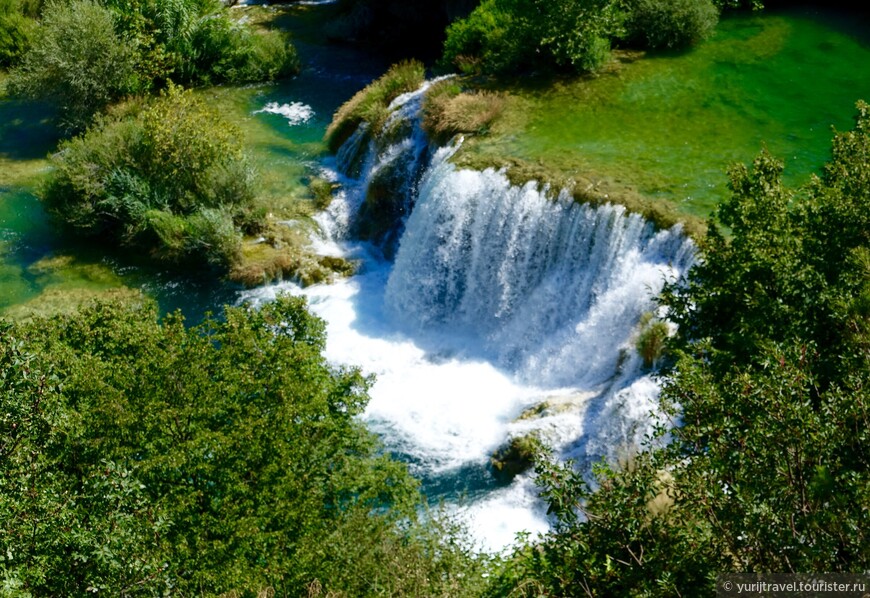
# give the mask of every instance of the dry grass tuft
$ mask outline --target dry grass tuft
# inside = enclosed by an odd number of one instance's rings
[[[458,134],[483,134],[487,132],[495,120],[502,114],[505,104],[504,98],[498,93],[487,91],[463,92],[458,84],[451,80],[444,80],[434,85],[427,94],[423,109],[423,127],[431,139],[439,144],[444,144]]]

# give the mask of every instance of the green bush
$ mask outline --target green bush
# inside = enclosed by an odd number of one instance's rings
[[[136,247],[148,250],[160,261],[173,264],[191,261],[226,269],[238,260],[240,237],[233,216],[245,216],[245,226],[249,228],[255,196],[252,173],[242,149],[238,132],[191,92],[170,87],[169,92],[144,106],[130,105],[101,121],[82,136],[64,143],[52,160],[54,169],[41,193],[46,210],[57,221],[79,235],[106,239],[125,247]]]
[[[258,33],[226,16],[216,16],[202,20],[195,26],[190,39],[191,59],[182,64],[183,80],[196,83],[226,83],[235,84],[271,80],[281,76],[294,73],[299,69],[294,48],[288,44],[282,34],[276,31]]]
[[[5,68],[15,65],[24,54],[28,48],[36,28],[36,23],[23,14],[23,7],[13,0],[0,0],[0,68]]]
[[[620,14],[614,0],[484,0],[467,18],[455,22],[448,28],[442,61],[445,66],[457,68],[466,73],[507,74],[525,70],[552,69],[574,73],[592,71],[601,66],[609,56],[610,40],[621,28]]]
[[[128,41],[115,32],[115,16],[110,10],[91,0],[73,0],[68,3],[56,1],[46,5],[41,24],[28,51],[10,78],[8,89],[10,94],[30,98],[49,98],[57,103],[61,111],[62,123],[69,130],[81,130],[89,123],[92,115],[126,94],[137,90],[135,71],[136,56]]]
[[[0,570],[5,596],[84,596],[97,592],[113,596],[317,596],[474,596],[483,583],[485,560],[476,560],[449,522],[417,519],[420,500],[416,483],[405,466],[384,455],[377,440],[357,418],[366,405],[369,382],[358,370],[332,367],[324,360],[325,324],[307,311],[303,299],[285,297],[261,309],[227,308],[225,316],[188,329],[178,313],[159,319],[155,305],[96,305],[77,314],[16,326],[0,324],[0,425]]]
[[[231,83],[235,84],[269,80],[296,72],[299,68],[296,53],[283,34],[276,31],[255,31],[250,25],[233,19],[228,9],[216,0],[108,0],[104,3],[93,0],[52,0],[44,6],[41,24],[20,65],[13,73],[9,86],[11,94],[33,98],[46,98],[58,103],[64,127],[74,132],[84,130],[95,114],[126,95],[162,89],[172,82],[187,85]],[[20,52],[27,44],[18,29],[0,29],[0,61],[6,46],[8,53]],[[0,26],[7,22],[0,12]]]
[[[457,68],[465,74],[486,73],[508,73],[515,69],[527,67],[533,57],[527,54],[534,47],[535,41],[532,27],[516,9],[521,6],[522,0],[484,0],[467,18],[456,21],[448,27],[444,50],[443,61],[447,67]]]
[[[718,10],[710,0],[627,0],[625,4],[626,16],[626,35],[630,42],[646,48],[676,48],[688,46],[703,40],[710,36],[718,23]]]

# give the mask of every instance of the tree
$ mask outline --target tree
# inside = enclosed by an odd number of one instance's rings
[[[35,28],[35,22],[23,14],[22,8],[16,0],[0,0],[0,67],[8,68],[16,63],[28,48]]]
[[[553,2],[544,2],[540,0],[485,0],[465,19],[456,21],[448,28],[442,61],[447,66],[469,72],[480,72],[488,74],[503,74],[538,68],[555,69],[574,73],[591,71],[601,66],[609,55],[611,37],[620,29],[621,25],[616,3],[610,0],[561,0]]]
[[[380,453],[378,441],[357,419],[367,400],[368,381],[356,370],[329,366],[323,358],[324,323],[307,312],[302,299],[286,297],[259,310],[229,307],[222,321],[209,318],[199,326],[187,329],[177,313],[158,322],[155,306],[98,305],[76,314],[0,330],[0,396],[4,428],[0,445],[0,573],[5,587],[24,595],[83,595],[94,592],[125,596],[162,594],[211,595],[232,592],[245,596],[268,590],[280,595],[308,595],[307,586],[316,579],[320,587],[365,596],[401,583],[416,596],[460,581],[468,559],[421,527],[412,525],[419,497],[405,466]],[[389,578],[399,570],[414,575],[399,581]]]
[[[31,98],[49,98],[58,104],[65,127],[73,132],[83,129],[94,114],[125,95],[138,90],[139,86],[135,76],[135,55],[129,40],[115,33],[115,17],[110,10],[91,0],[73,0],[68,3],[57,0],[46,5],[41,23],[29,50],[11,77],[8,88],[11,94]]]
[[[294,48],[280,32],[268,30],[255,31],[250,24],[234,20],[225,6],[216,0],[111,0],[105,3],[92,0],[52,0],[44,6],[41,24],[20,65],[13,72],[8,91],[14,95],[51,100],[59,105],[63,126],[70,132],[80,132],[90,124],[93,116],[127,95],[162,90],[172,82],[185,85],[230,83],[235,84],[270,80],[298,72],[298,62]]]
[[[156,259],[170,265],[193,263],[225,270],[239,258],[241,234],[238,228],[249,221],[255,197],[253,174],[241,145],[240,133],[192,92],[172,87],[160,97],[145,104],[132,103],[103,118],[83,135],[61,144],[60,151],[52,157],[54,169],[41,192],[43,202],[50,216],[76,234],[105,240],[129,248],[145,249]]]
[[[710,0],[625,0],[624,7],[626,14],[626,36],[630,42],[646,48],[677,48],[693,45],[709,37],[713,32],[718,22],[719,10]]]
[[[832,157],[821,178],[815,177],[806,188],[795,193],[781,186],[782,164],[763,151],[751,167],[737,166],[731,170],[731,197],[717,210],[718,223],[728,227],[728,235],[713,221],[701,247],[703,254],[687,281],[667,287],[661,300],[680,330],[669,350],[674,359],[663,382],[662,405],[675,427],[658,430],[658,444],[626,464],[600,467],[591,486],[574,470],[542,462],[539,475],[543,491],[559,524],[538,546],[522,548],[502,578],[503,587],[527,587],[558,595],[692,595],[712,593],[716,574],[729,571],[862,572],[869,567],[870,490],[870,251],[870,107],[859,101],[855,129],[834,137]],[[667,434],[672,442],[660,446]]]

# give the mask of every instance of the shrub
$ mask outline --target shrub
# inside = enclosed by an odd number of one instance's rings
[[[239,140],[239,132],[222,120],[218,114],[190,92],[171,87],[168,93],[144,106],[129,105],[102,119],[84,135],[64,143],[52,160],[55,169],[42,190],[42,198],[48,214],[77,234],[90,237],[102,237],[126,247],[138,247],[150,251],[158,260],[168,263],[197,262],[225,269],[237,260],[239,255],[239,235],[233,218],[244,216],[246,227],[251,227],[255,195],[252,174]]]
[[[248,24],[232,19],[227,8],[215,0],[108,0],[104,3],[93,0],[51,0],[44,8],[42,24],[10,81],[9,92],[24,97],[52,99],[58,103],[64,126],[74,132],[85,129],[94,115],[125,95],[164,88],[170,82],[192,85],[227,83],[235,84],[269,80],[296,72],[299,68],[296,53],[283,34],[276,31],[257,32]],[[3,56],[4,34],[11,35],[19,29],[2,29],[5,18],[0,10],[0,61]],[[27,43],[16,32],[9,45],[16,52]]]
[[[12,66],[23,56],[29,46],[36,27],[35,22],[25,16],[22,12],[22,8],[13,0],[0,0],[0,68]]]
[[[298,71],[298,61],[294,48],[287,43],[283,35],[276,31],[257,33],[244,24],[236,22],[223,14],[212,18],[199,20],[191,35],[191,58],[182,65],[182,79],[189,82],[210,84],[227,83],[235,84],[269,80]]]
[[[692,45],[710,36],[718,23],[718,10],[710,0],[627,0],[626,5],[626,33],[630,42],[649,48],[676,48]]]
[[[108,104],[137,89],[134,70],[136,59],[130,44],[115,32],[115,17],[110,10],[91,0],[73,0],[68,3],[54,1],[46,5],[41,24],[28,51],[10,78],[8,89],[11,94],[29,98],[48,98],[58,103],[63,126],[72,131],[82,130],[95,113],[105,108]]]
[[[515,8],[520,6],[523,0],[484,0],[467,18],[456,21],[448,27],[442,62],[449,68],[457,68],[465,74],[485,73],[500,74],[527,66],[531,57],[528,53],[535,43],[531,27]]]
[[[577,73],[595,70],[603,64],[609,55],[610,39],[621,27],[620,15],[614,0],[484,0],[467,18],[456,22],[448,28],[442,64],[468,73],[501,74],[514,73],[521,70],[548,69]]]
[[[413,61],[405,61],[394,65],[382,76],[357,93],[340,107],[326,131],[325,138],[330,150],[334,152],[350,137],[360,124],[367,122],[373,133],[377,133],[384,125],[388,116],[387,107],[399,95],[415,90],[421,86],[425,77],[425,69],[421,62]]]

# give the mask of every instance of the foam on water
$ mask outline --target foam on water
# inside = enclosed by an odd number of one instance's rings
[[[261,109],[253,112],[253,114],[266,113],[276,114],[282,116],[287,119],[289,126],[294,126],[306,123],[314,116],[314,110],[309,106],[301,102],[296,102],[280,104],[276,102],[269,102]]]

